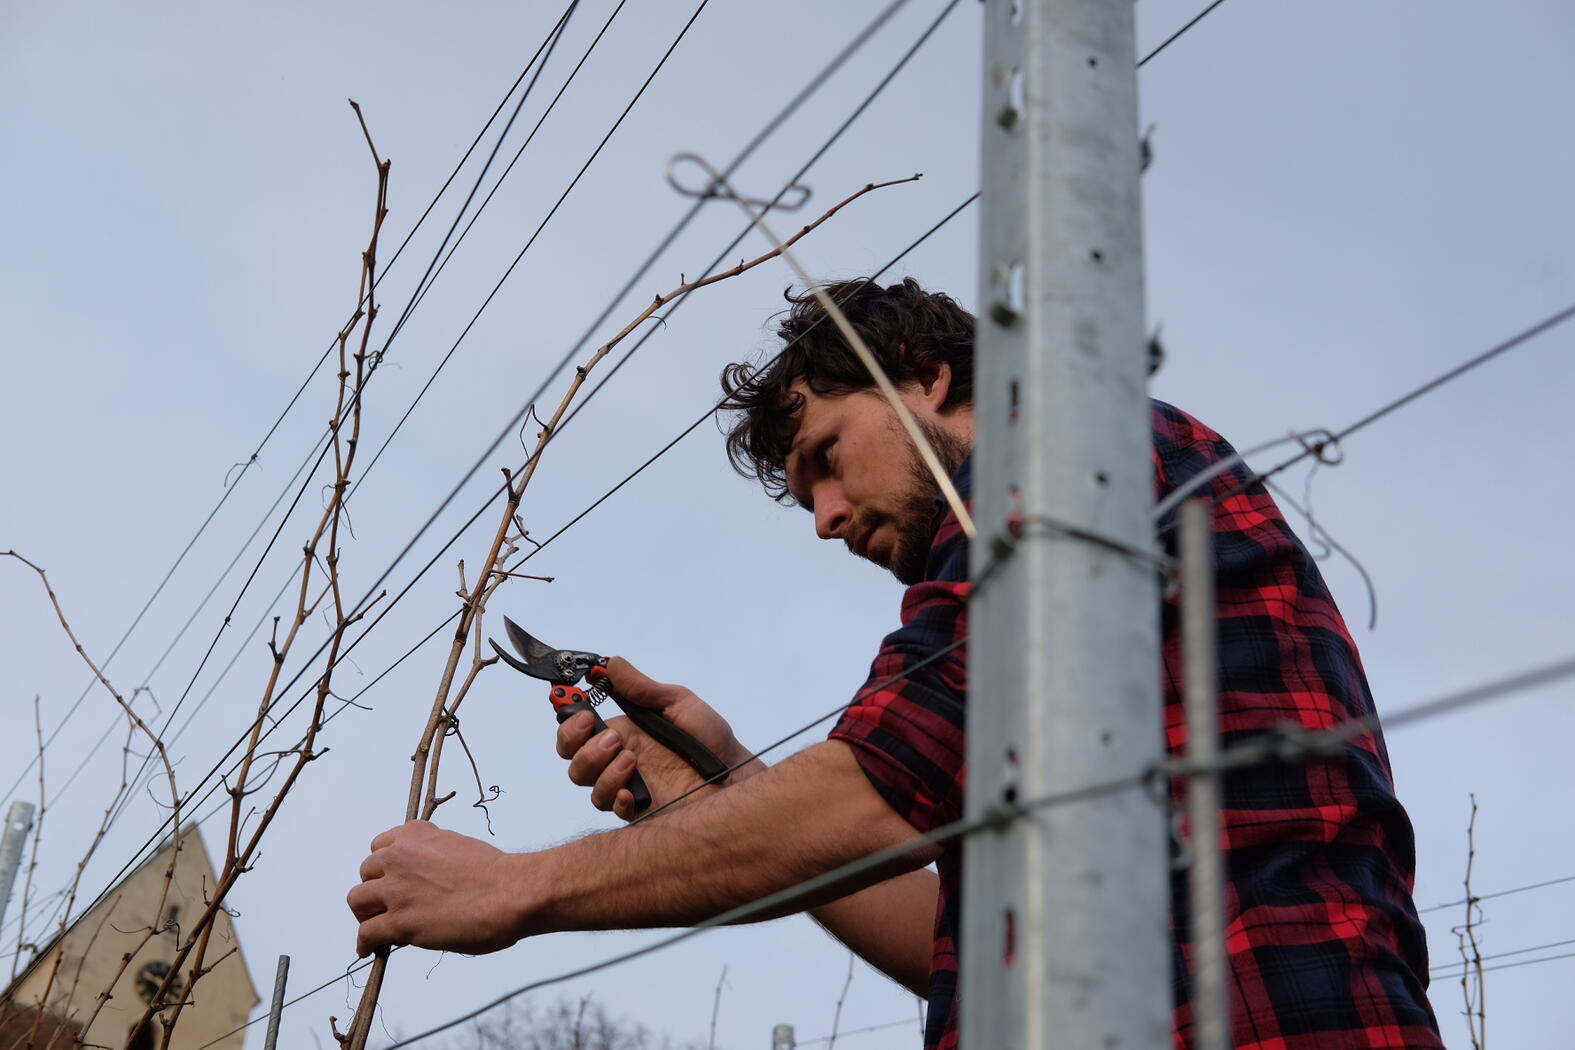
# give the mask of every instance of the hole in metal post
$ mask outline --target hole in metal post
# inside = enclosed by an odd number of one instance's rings
[[[991,309],[991,316],[999,324],[1005,326],[1013,324],[1022,314],[1025,308],[1026,276],[1024,264],[1019,260],[1004,266],[998,266],[993,269],[994,299]]]
[[[1009,382],[1009,423],[1014,423],[1018,420],[1020,411],[1020,385],[1018,380],[1014,379]]]
[[[1093,477],[1097,485],[1104,487],[1108,486],[1109,482],[1109,477],[1107,473],[1103,471],[1096,471]]]
[[[1004,775],[1005,783],[1002,790],[1002,799],[1008,806],[1015,806],[1019,798],[1018,783],[1019,759],[1015,748],[1008,746],[1004,751],[1005,766]]]
[[[1025,113],[1026,105],[1026,90],[1024,73],[1020,66],[1005,72],[1002,81],[1004,96],[996,121],[1003,127],[1009,129],[1015,128],[1021,121]]]
[[[1017,25],[1021,24],[1024,13],[1024,0],[1012,0],[1009,6],[1009,20],[1011,25]]]
[[[1003,911],[1003,961],[1006,966],[1011,966],[1015,963],[1016,953],[1015,920],[1015,913],[1011,908]]]

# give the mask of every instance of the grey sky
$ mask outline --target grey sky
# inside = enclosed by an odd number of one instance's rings
[[[375,181],[346,97],[358,99],[393,170],[386,259],[562,8],[533,5],[66,5],[16,2],[0,18],[0,180],[4,236],[1,541],[46,566],[84,644],[105,656],[352,307]],[[1231,0],[1142,72],[1144,121],[1155,125],[1156,162],[1145,180],[1150,323],[1162,324],[1170,358],[1153,388],[1246,447],[1296,428],[1339,425],[1575,299],[1569,120],[1575,12],[1564,0],[1271,3]],[[1384,712],[1570,652],[1575,570],[1560,554],[1575,506],[1566,484],[1575,442],[1557,421],[1575,387],[1574,335],[1561,329],[1362,433],[1310,486],[1319,521],[1372,572],[1380,625],[1369,633],[1361,578],[1338,558],[1326,564]],[[531,563],[557,583],[513,582],[493,604],[557,644],[616,651],[714,701],[750,743],[770,740],[847,698],[895,615],[899,589],[731,474],[708,424]],[[357,494],[343,571],[361,595],[687,205],[661,178],[667,157],[688,149],[725,162],[877,8],[863,4],[744,5],[713,2],[470,335]],[[442,660],[431,646],[390,676],[327,732],[332,754],[310,768],[233,903],[248,962],[261,985],[283,951],[301,991],[350,962],[353,924],[341,901],[370,835],[399,820],[411,750]],[[1392,734],[1388,744],[1418,838],[1418,905],[1459,897],[1469,791],[1478,795],[1478,892],[1575,874],[1565,753],[1575,726],[1566,685]],[[978,5],[963,2],[897,81],[813,170],[811,215],[867,182],[926,173],[859,202],[801,246],[806,263],[829,276],[877,268],[977,187]],[[374,449],[694,8],[664,1],[626,8],[399,340],[366,399]],[[723,363],[764,350],[789,272],[779,263],[697,295],[635,356],[547,456],[524,509],[533,532],[551,533],[705,410]],[[718,1044],[763,1045],[778,1021],[810,1037],[828,1032],[847,957],[804,919],[718,933],[572,986],[679,1038],[704,1037],[718,972],[728,965]],[[156,676],[147,673],[321,432],[333,393],[326,373],[316,379],[110,670],[124,690],[147,682],[167,713],[190,679],[259,548],[251,549]],[[537,847],[604,823],[563,777],[542,689],[494,670],[468,701],[464,727],[486,781],[505,790],[491,811],[500,846]],[[389,1030],[415,1031],[524,982],[611,954],[650,935],[556,936],[481,959],[398,956],[385,999]],[[31,576],[11,565],[0,575],[3,789],[31,753],[30,700],[38,692],[50,728],[86,682]],[[770,193],[811,154],[944,6],[915,0],[740,171],[749,192]],[[1568,960],[1488,975],[1494,1041],[1551,1047],[1572,1021]],[[357,689],[453,609],[456,557],[479,558],[487,516],[344,665],[341,687]],[[268,656],[256,641],[178,742],[182,777],[199,777],[250,718]],[[116,780],[106,748],[50,813],[40,882],[61,885]],[[1575,937],[1575,889],[1562,886],[1487,903],[1490,953]],[[742,226],[735,210],[713,203],[597,334],[704,265]],[[196,705],[281,583],[319,497],[314,488],[251,589],[186,703]],[[976,216],[969,210],[896,269],[975,303]],[[583,4],[504,151],[508,157],[613,7]],[[64,783],[110,720],[109,700],[94,693],[48,753],[50,787]],[[847,1030],[910,1016],[913,1000],[861,967],[842,1015]],[[447,197],[383,286],[386,307],[401,305],[459,204]],[[496,456],[391,579],[401,587],[481,500],[504,458]],[[116,827],[86,882],[96,892],[158,818],[144,794]],[[283,1045],[304,1046],[350,1009],[335,989],[290,1012]],[[1144,0],[1140,42],[1156,44],[1203,3]],[[1451,1045],[1464,1045],[1457,985],[1440,979],[1432,996]],[[915,1046],[918,1025],[850,1038],[850,1050]],[[1427,916],[1435,960],[1454,958],[1451,911]],[[482,816],[456,799],[442,821],[481,834]]]

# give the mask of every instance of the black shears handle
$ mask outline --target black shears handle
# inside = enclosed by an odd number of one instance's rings
[[[628,701],[615,693],[609,693],[611,698],[635,725],[685,761],[707,782],[719,783],[726,779],[730,768],[707,747],[683,729],[664,718],[656,711]]]

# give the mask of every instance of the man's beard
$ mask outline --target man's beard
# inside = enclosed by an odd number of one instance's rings
[[[894,526],[896,537],[885,567],[902,583],[910,586],[923,580],[933,537],[945,507],[936,503],[940,487],[914,445],[894,418],[891,424],[903,434],[907,460],[901,467],[910,482],[892,508],[882,511],[865,511],[856,520],[852,535],[867,536],[883,523]],[[966,443],[939,426],[919,419],[918,425],[948,475],[954,472],[970,451]]]

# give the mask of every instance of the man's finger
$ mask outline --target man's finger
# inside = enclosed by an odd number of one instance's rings
[[[613,811],[618,817],[626,822],[631,821],[637,816],[633,792],[626,788],[618,791],[614,802]]]
[[[382,897],[377,888],[368,883],[364,882],[352,888],[347,895],[346,902],[353,914],[360,922],[384,913],[387,909]]]
[[[384,863],[378,853],[373,853],[363,860],[359,869],[359,876],[363,882],[382,877],[385,873]]]
[[[568,776],[571,782],[580,786],[593,786],[622,749],[622,740],[615,731],[607,730],[597,735],[575,754],[568,767]]]
[[[372,854],[390,845],[396,840],[398,833],[402,830],[402,826],[390,829],[381,833],[372,839],[369,845],[369,850]]]
[[[595,726],[595,718],[594,713],[582,710],[558,726],[556,737],[557,752],[561,758],[572,759],[581,749],[590,738]]]
[[[401,934],[396,923],[385,913],[373,917],[361,923],[358,929],[356,951],[358,957],[366,957],[380,948],[408,943],[408,937]]]
[[[621,789],[626,788],[628,781],[636,766],[635,755],[631,752],[623,750],[608,766],[592,787],[591,800],[594,807],[602,811],[612,811],[616,797]]]

